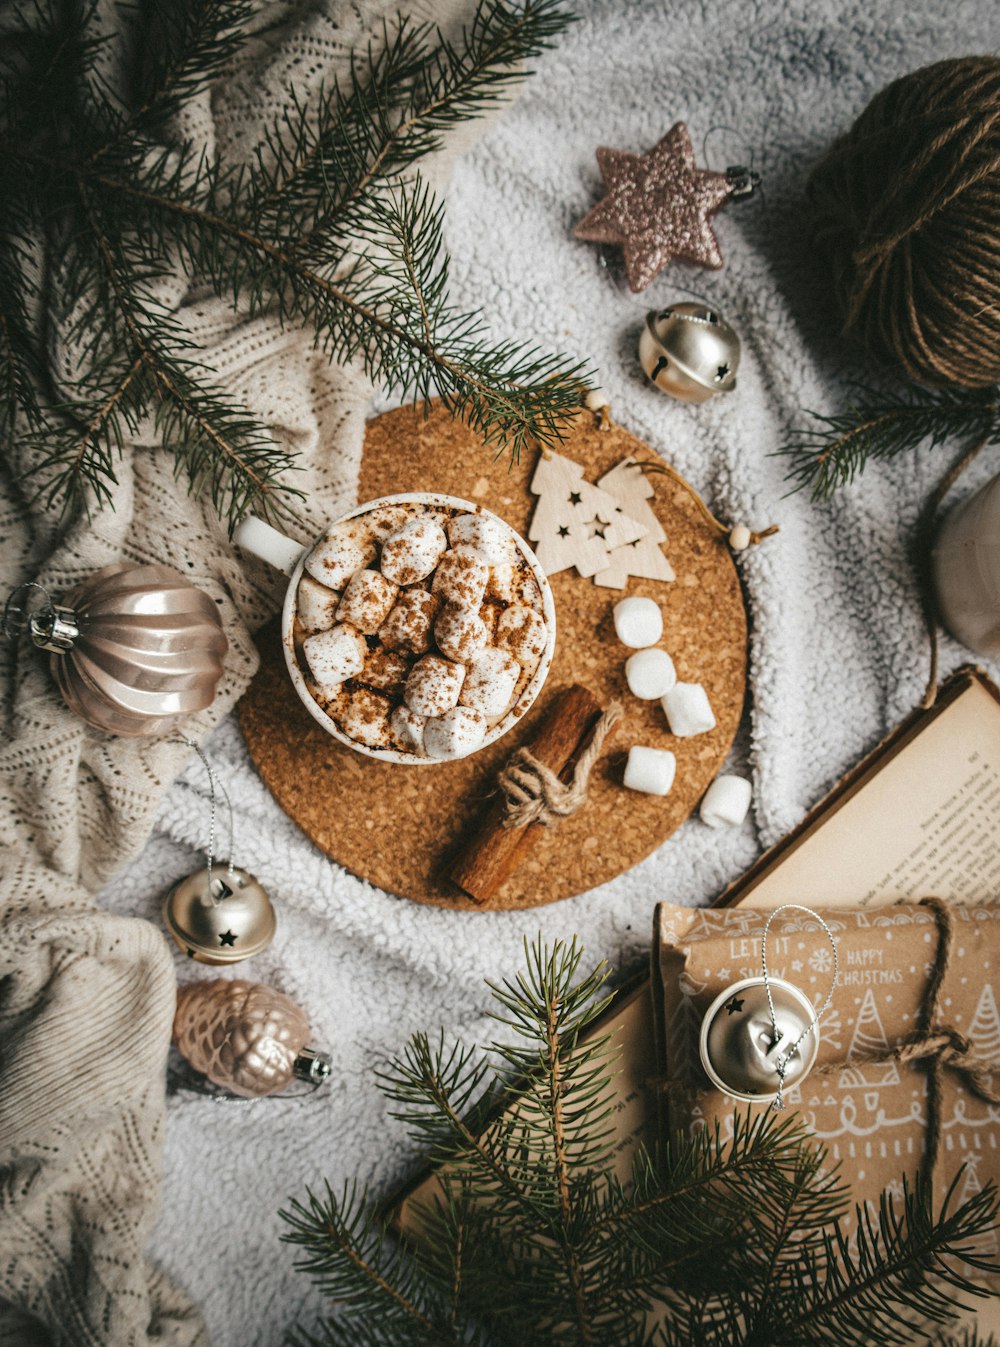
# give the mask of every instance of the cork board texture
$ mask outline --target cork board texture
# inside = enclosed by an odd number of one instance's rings
[[[681,680],[705,685],[718,723],[710,733],[683,740],[671,736],[659,702],[640,702],[627,691],[623,665],[630,651],[616,640],[610,613],[623,592],[603,588],[569,570],[551,577],[557,616],[556,656],[547,682],[531,711],[504,737],[468,759],[423,766],[406,766],[373,760],[340,744],[324,732],[298,701],[284,667],[278,628],[273,624],[260,633],[261,667],[238,710],[250,756],[278,803],[322,852],[352,872],[394,895],[448,907],[481,910],[442,876],[463,837],[476,828],[501,767],[517,746],[530,743],[559,692],[575,682],[587,686],[603,704],[617,697],[626,711],[612,748],[593,772],[587,805],[546,833],[486,908],[518,910],[580,894],[625,872],[662,845],[689,815],[724,761],[740,721],[745,691],[747,628],[741,588],[729,550],[702,521],[688,492],[660,474],[650,478],[656,493],[650,502],[668,535],[663,549],[677,573],[674,582],[629,579],[624,593],[649,595],[662,607],[665,646]],[[421,409],[405,408],[377,417],[367,427],[359,488],[359,501],[403,491],[441,491],[485,505],[525,536],[535,499],[528,490],[535,454],[510,468],[506,459],[494,462],[476,434],[434,403],[426,419]],[[657,463],[658,455],[618,425],[599,429],[591,413],[581,413],[560,452],[580,463],[592,483],[626,456]],[[677,777],[668,797],[654,797],[626,790],[621,783],[627,748],[636,743],[675,751]]]

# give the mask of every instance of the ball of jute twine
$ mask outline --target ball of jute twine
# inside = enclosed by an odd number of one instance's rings
[[[934,386],[986,387],[1000,382],[1000,57],[972,56],[935,63],[896,80],[875,96],[848,133],[835,143],[810,176],[808,192],[815,214],[817,247],[829,257],[845,332],[857,337],[874,356],[896,360],[913,381]]]

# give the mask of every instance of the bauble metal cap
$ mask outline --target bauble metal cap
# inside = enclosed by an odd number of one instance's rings
[[[815,1022],[815,1009],[800,989],[781,979],[768,977],[775,1014],[772,1023],[764,977],[754,977],[732,984],[716,997],[703,1018],[699,1045],[702,1064],[712,1083],[732,1097],[749,1102],[768,1102],[778,1098],[780,1080],[778,1066],[788,1056],[784,1072],[784,1088],[800,1083],[814,1064],[819,1047],[819,1029]],[[787,1056],[800,1037],[798,1047]]]
[[[648,312],[639,343],[639,358],[644,372],[661,390],[681,400],[694,403],[703,403],[715,394],[734,391],[741,352],[739,336],[716,310],[702,303],[682,302],[662,310]]]
[[[267,893],[254,876],[238,867],[215,865],[212,869],[211,894],[209,890],[208,872],[205,867],[178,882],[169,892],[164,902],[163,913],[165,924],[179,947],[191,958],[203,963],[221,965],[236,963],[260,952],[272,941],[276,928],[275,912]]]

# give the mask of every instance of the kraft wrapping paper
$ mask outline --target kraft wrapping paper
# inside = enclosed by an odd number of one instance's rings
[[[840,973],[832,1004],[822,1019],[817,1064],[801,1084],[786,1091],[786,1107],[796,1111],[839,1166],[856,1203],[876,1208],[883,1188],[901,1199],[903,1174],[912,1178],[921,1167],[927,1124],[927,1068],[923,1061],[908,1065],[860,1060],[886,1052],[915,1030],[940,945],[934,912],[913,903],[866,911],[821,911],[838,944]],[[698,1041],[702,1017],[716,995],[737,979],[761,975],[761,938],[767,914],[750,909],[692,910],[661,904],[656,913],[657,955],[662,1004],[660,1053],[665,1059],[665,1122],[674,1129],[719,1122],[724,1138],[731,1138],[734,1110],[765,1108],[736,1101],[711,1085],[699,1062]],[[972,1051],[999,1066],[990,1079],[991,1090],[1000,1087],[1000,1016],[994,987],[1000,964],[1000,904],[949,907],[953,928],[951,959],[939,996],[936,1024],[951,1026],[969,1039]],[[1000,1183],[1000,1111],[967,1089],[956,1069],[946,1069],[941,1096],[940,1141],[933,1177],[936,1204],[964,1164],[956,1196],[965,1200],[992,1179]],[[832,973],[832,955],[827,937],[813,917],[792,909],[774,916],[768,939],[768,973],[797,985],[818,1008],[826,997]],[[999,1252],[995,1235],[981,1245],[983,1252]]]

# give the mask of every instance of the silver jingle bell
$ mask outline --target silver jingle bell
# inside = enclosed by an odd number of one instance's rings
[[[785,980],[768,977],[774,1008],[774,1026],[771,1019],[764,977],[752,977],[730,985],[713,1000],[702,1021],[699,1046],[702,1065],[713,1084],[732,1097],[749,1102],[763,1103],[778,1099],[779,1089],[800,1083],[814,1064],[820,1043],[814,1008],[801,990]],[[784,1065],[783,1079],[778,1069]]]
[[[735,388],[741,350],[739,337],[731,326],[713,309],[701,303],[682,302],[665,309],[648,313],[639,341],[639,359],[645,374],[661,390],[680,400],[700,404],[719,392],[732,392]]]
[[[262,951],[273,939],[276,928],[276,916],[268,895],[257,879],[247,871],[234,867],[231,874],[227,865],[212,866],[211,892],[205,867],[178,882],[164,899],[163,919],[172,937],[189,958],[206,964],[225,965],[240,962]]]

